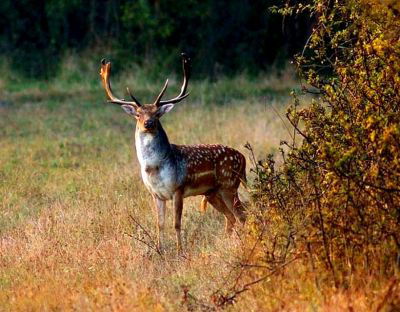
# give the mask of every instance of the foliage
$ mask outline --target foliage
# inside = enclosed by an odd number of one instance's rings
[[[267,3],[260,0],[252,2],[239,0],[229,1],[212,1],[186,0],[172,1],[142,0],[132,1],[126,0],[92,1],[76,0],[37,0],[32,10],[32,1],[24,0],[3,0],[0,4],[0,41],[1,55],[12,60],[13,67],[24,75],[36,78],[53,76],[57,72],[59,63],[66,51],[77,53],[90,49],[97,49],[102,51],[100,58],[113,56],[121,65],[133,62],[155,67],[154,71],[158,72],[166,66],[176,63],[176,56],[185,51],[190,54],[194,62],[194,72],[212,77],[221,73],[228,74],[244,71],[254,73],[266,69],[268,65],[274,62],[284,62],[287,55],[291,55],[301,47],[309,30],[308,21],[304,18],[298,18],[295,22],[285,25],[285,32],[282,32],[282,18],[268,12],[267,5],[280,2],[276,0]]]
[[[296,94],[294,103],[287,112],[287,117],[294,129],[292,143],[283,142],[288,151],[282,151],[283,163],[278,169],[272,156],[256,165],[257,176],[255,197],[264,212],[253,221],[256,236],[266,224],[276,231],[261,241],[262,248],[257,257],[260,261],[279,264],[290,259],[301,259],[309,272],[314,272],[317,288],[333,286],[337,288],[364,287],[366,277],[372,277],[383,281],[399,275],[400,257],[400,42],[400,5],[395,1],[361,0],[332,1],[326,0],[314,0],[299,3],[295,6],[275,10],[287,15],[306,10],[315,18],[315,25],[304,52],[295,58],[301,76],[309,85],[302,90],[317,94],[311,105],[301,108]],[[395,295],[389,299],[400,303],[400,298]]]

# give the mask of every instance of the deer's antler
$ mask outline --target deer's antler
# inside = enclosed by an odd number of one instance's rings
[[[180,54],[182,55],[183,73],[184,77],[183,78],[183,83],[182,85],[180,94],[176,97],[169,100],[160,101],[168,85],[168,79],[166,82],[163,88],[157,98],[155,104],[160,107],[161,106],[167,104],[176,103],[182,100],[187,97],[190,93],[186,93],[189,77],[190,79],[190,59],[185,53]]]
[[[101,67],[100,74],[102,80],[103,86],[106,92],[107,97],[110,98],[108,102],[120,105],[129,105],[133,106],[137,108],[141,106],[142,106],[138,100],[132,95],[128,87],[127,89],[128,93],[132,99],[134,101],[126,101],[123,99],[119,99],[113,94],[109,78],[111,69],[111,63],[106,61],[105,59],[102,59],[101,63]]]

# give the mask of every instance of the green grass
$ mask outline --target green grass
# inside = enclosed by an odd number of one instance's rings
[[[131,215],[155,238],[155,221],[150,195],[143,186],[133,145],[134,121],[117,106],[105,103],[105,96],[99,82],[97,62],[89,63],[83,69],[67,58],[64,71],[55,79],[47,82],[29,81],[11,76],[6,80],[1,80],[0,133],[0,311],[51,310],[181,310],[182,287],[187,287],[193,295],[209,302],[211,293],[223,285],[230,269],[229,261],[242,247],[239,239],[223,235],[224,219],[210,208],[204,216],[199,211],[199,198],[185,199],[183,223],[185,258],[178,258],[175,254],[172,212],[168,210],[166,259],[162,259],[152,250],[131,236],[149,241],[145,233],[132,222]],[[248,156],[244,144],[250,141],[259,157],[278,148],[280,140],[289,137],[277,112],[282,113],[290,100],[285,94],[295,84],[287,72],[281,80],[271,76],[250,80],[244,75],[232,79],[224,78],[215,82],[194,80],[190,85],[191,96],[163,119],[163,124],[172,142],[177,144],[222,143],[233,147]],[[142,76],[146,71],[136,68],[135,74],[127,71],[112,77],[115,92],[121,95],[125,85],[129,85],[143,102],[151,102],[161,87],[164,76],[156,83]],[[167,98],[179,89],[180,77],[173,77]],[[241,189],[242,197],[249,196]]]

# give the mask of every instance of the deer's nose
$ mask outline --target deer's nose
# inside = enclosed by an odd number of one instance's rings
[[[154,124],[155,124],[154,120],[148,119],[150,120],[146,120],[144,123],[144,127],[147,129],[151,129],[154,128]]]

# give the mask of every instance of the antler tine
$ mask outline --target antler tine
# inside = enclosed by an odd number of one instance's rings
[[[161,99],[165,92],[168,86],[168,79],[167,79],[163,87],[163,88],[160,93],[157,97],[155,103],[157,106],[161,106],[159,104]]]
[[[101,76],[103,86],[106,92],[107,97],[109,98],[109,102],[120,105],[131,105],[136,107],[140,107],[141,105],[138,100],[133,97],[128,90],[128,92],[132,98],[134,100],[132,101],[126,101],[122,99],[119,99],[113,94],[109,78],[111,69],[111,63],[106,61],[105,59],[102,59],[101,64],[100,76]]]
[[[139,102],[132,94],[128,86],[127,89],[126,87],[127,92],[132,99],[132,100],[138,104],[138,106],[141,106],[141,104],[139,104]]]
[[[184,74],[182,88],[181,86],[181,91],[178,96],[172,99],[163,101],[160,100],[157,104],[157,106],[161,106],[166,104],[175,103],[179,102],[185,98],[190,94],[186,93],[189,77],[190,79],[190,59],[185,52],[180,55],[182,56],[183,74]]]

